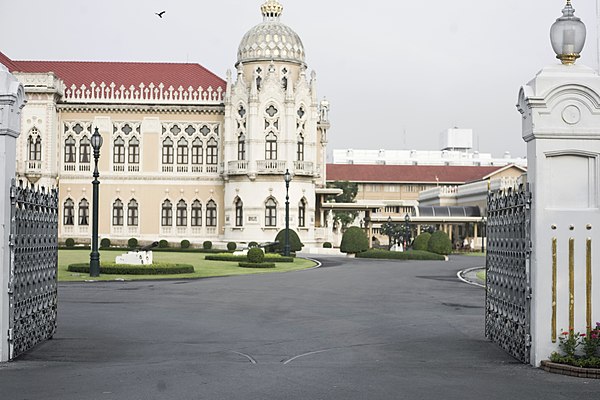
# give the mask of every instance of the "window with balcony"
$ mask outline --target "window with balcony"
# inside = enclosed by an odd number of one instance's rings
[[[38,134],[38,130],[35,127],[31,129],[29,138],[28,139],[28,147],[29,161],[41,161],[41,138]]]
[[[189,152],[187,139],[183,138],[179,138],[181,139],[177,142],[177,164],[180,165],[187,165],[188,163]]]
[[[125,162],[125,142],[123,138],[119,136],[114,140],[113,149],[113,163],[116,164],[124,164]]]
[[[161,214],[161,226],[165,227],[169,227],[172,226],[172,212],[173,212],[172,208],[172,204],[169,200],[165,200],[162,205]]]
[[[79,217],[78,221],[80,226],[85,226],[89,225],[89,205],[88,201],[84,198],[79,203]]]
[[[241,161],[246,160],[246,138],[244,134],[240,134],[238,137],[238,155],[237,159]]]
[[[187,206],[186,202],[182,199],[178,202],[176,212],[176,225],[179,226],[187,226]]]
[[[206,163],[208,165],[217,165],[218,161],[218,145],[217,141],[213,138],[212,138],[207,142],[207,146]]]
[[[268,227],[276,227],[277,225],[277,204],[273,198],[269,198],[265,203],[265,226]]]
[[[206,226],[209,227],[216,227],[217,225],[217,207],[216,203],[212,200],[211,200],[207,203],[206,210]]]
[[[297,161],[304,161],[304,137],[301,133],[299,136],[298,134],[297,149]]]
[[[132,137],[129,142],[128,145],[128,163],[132,165],[135,164],[139,164],[140,160],[140,143],[138,138],[136,137]]]
[[[139,208],[138,203],[135,199],[131,199],[129,203],[128,204],[128,214],[127,212],[128,219],[127,224],[128,222],[128,226],[138,226],[139,220]]]
[[[192,204],[191,211],[191,226],[194,227],[198,227],[202,226],[202,205],[200,201],[199,200],[195,200]]]
[[[113,210],[112,217],[112,222],[113,226],[123,226],[124,220],[124,214],[123,203],[120,199],[116,199],[114,203],[113,202],[112,212]]]
[[[72,199],[69,198],[65,200],[63,207],[63,224],[66,226],[73,226],[74,224],[74,203]]]
[[[162,148],[162,164],[165,165],[173,164],[174,160],[174,151],[173,147],[174,143],[172,139],[168,138],[167,137],[164,141],[163,139]]]
[[[68,136],[65,141],[64,146],[64,152],[65,150],[64,158],[64,162],[67,163],[75,163],[76,161],[76,142],[75,140],[72,136]]]
[[[192,143],[192,164],[195,165],[201,165],[203,162],[203,144],[201,139],[199,138],[195,138]]]
[[[272,132],[271,132],[266,136],[265,149],[265,159],[268,160],[277,160],[277,136]]]
[[[89,137],[85,136],[80,139],[79,144],[79,162],[82,163],[90,163],[91,157],[91,145]]]

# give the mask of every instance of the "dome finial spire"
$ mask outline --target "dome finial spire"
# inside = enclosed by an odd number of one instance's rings
[[[261,7],[261,11],[265,20],[278,20],[283,11],[283,7],[278,0],[267,0]]]

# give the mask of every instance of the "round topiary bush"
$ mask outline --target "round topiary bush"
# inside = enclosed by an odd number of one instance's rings
[[[168,248],[169,246],[169,245],[168,241],[163,239],[164,240],[160,240],[158,246],[160,248]]]
[[[229,251],[233,251],[236,250],[237,246],[238,245],[234,242],[228,242],[227,244],[227,248]]]
[[[290,229],[289,232],[289,239],[290,251],[293,252],[301,251],[303,245],[298,235],[294,230]],[[279,243],[274,246],[274,252],[283,252],[285,245],[285,229],[282,229],[277,235],[274,241]]]
[[[135,238],[130,238],[128,241],[128,248],[130,249],[134,249],[138,247],[138,240]]]
[[[340,251],[347,253],[359,253],[368,250],[369,246],[369,242],[364,230],[358,227],[350,227],[344,232],[340,246]]]
[[[180,242],[180,247],[183,249],[188,249],[190,246],[190,241],[186,239],[185,239]]]
[[[428,232],[423,232],[417,236],[413,242],[413,250],[427,251],[428,249],[428,244],[431,237],[431,234]]]
[[[67,238],[65,242],[65,246],[68,248],[71,248],[75,246],[75,240],[72,238]]]
[[[203,244],[203,249],[207,250],[212,249],[212,242],[210,241],[204,241]]]
[[[253,263],[262,263],[264,260],[264,253],[261,248],[255,247],[249,249],[247,255],[248,262]]]
[[[432,234],[428,244],[428,251],[438,254],[447,255],[451,253],[452,249],[452,244],[448,236],[445,232],[441,231],[437,231]]]
[[[328,242],[324,242],[323,244],[323,248],[330,248],[334,247],[332,245],[332,243]]]
[[[100,242],[100,247],[103,248],[109,248],[111,246],[111,242],[110,239],[106,238],[102,238]]]
[[[248,248],[257,247],[258,247],[258,243],[254,241],[252,241],[248,243]]]

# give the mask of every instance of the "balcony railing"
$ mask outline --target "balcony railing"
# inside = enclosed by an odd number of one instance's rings
[[[286,161],[280,160],[257,160],[257,172],[260,174],[281,174],[285,173],[286,167]]]
[[[295,161],[294,164],[294,171],[295,175],[313,175],[314,173],[314,163],[309,161]]]
[[[229,161],[228,164],[228,174],[233,175],[246,174],[248,169],[248,161],[246,160],[236,160],[234,161]]]

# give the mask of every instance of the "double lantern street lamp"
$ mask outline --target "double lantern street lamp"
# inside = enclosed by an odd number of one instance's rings
[[[99,183],[98,160],[100,155],[100,151],[103,141],[102,137],[99,133],[98,128],[96,128],[90,140],[93,151],[94,161],[94,170],[93,174],[94,180],[92,181],[93,189],[93,200],[92,223],[92,230],[90,262],[90,277],[98,277],[100,274],[100,258],[98,250],[98,221]]]
[[[290,256],[289,228],[289,186],[292,179],[292,175],[287,168],[284,175],[284,179],[286,186],[286,191],[285,214],[285,225],[286,223],[285,232],[285,239],[284,252],[284,256]]]
[[[567,0],[566,4],[562,11],[563,15],[557,19],[555,23],[551,26],[550,35],[551,43],[554,51],[557,55],[557,58],[561,60],[562,64],[569,65],[574,64],[576,59],[580,57],[581,52],[585,43],[586,35],[586,31],[585,24],[579,18],[574,16],[574,8],[572,7],[571,0]]]

